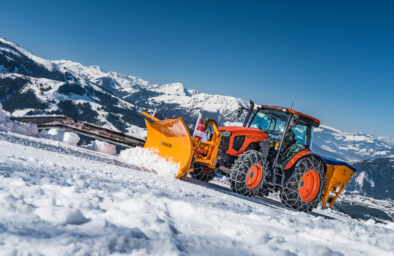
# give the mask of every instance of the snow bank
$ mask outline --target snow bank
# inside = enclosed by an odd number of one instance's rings
[[[64,142],[70,145],[77,146],[78,142],[80,141],[80,137],[75,133],[69,132],[65,132],[63,136],[63,142]]]
[[[80,141],[80,137],[75,133],[71,132],[67,132],[63,129],[62,129],[52,128],[54,129],[44,130],[41,133],[41,137],[43,137],[49,139],[55,140],[67,143],[68,144],[73,146],[77,146],[79,141]]]
[[[37,126],[31,123],[23,123],[10,120],[10,113],[2,109],[2,105],[0,102],[0,131],[11,132],[25,135],[50,139],[63,142],[73,146],[77,146],[81,138],[75,133],[71,132],[67,132],[63,129],[57,129],[55,128],[39,132]],[[114,145],[101,141],[96,140],[93,146],[94,150],[112,155],[116,155],[116,148]]]
[[[45,138],[54,140],[61,141],[63,140],[63,135],[65,131],[62,129],[52,128],[54,129],[42,130],[40,135]]]
[[[144,148],[137,147],[135,148],[131,148],[121,151],[119,157],[124,161],[138,167],[153,171],[157,173],[162,176],[170,177],[174,177],[177,173],[179,169],[179,165],[165,159],[156,154],[151,150]]]
[[[103,141],[97,140],[95,140],[93,144],[94,150],[96,150],[96,151],[112,155],[116,155],[116,146],[112,144]]]
[[[0,102],[0,131],[11,132],[17,133],[29,136],[36,136],[36,138],[39,134],[37,126],[35,124],[27,123],[23,123],[12,121],[10,118],[10,113],[2,109],[2,105]]]
[[[70,132],[66,132],[61,129],[51,129],[47,131],[45,130],[39,133],[37,125],[30,123],[23,123],[10,120],[10,113],[2,109],[2,105],[0,102],[0,131],[11,132],[26,135],[28,136],[41,137],[61,141],[62,141],[70,145],[76,146],[81,138],[77,134]]]
[[[68,214],[64,223],[64,224],[75,225],[80,225],[88,222],[90,220],[84,216],[78,208],[77,210],[73,211],[72,211]]]

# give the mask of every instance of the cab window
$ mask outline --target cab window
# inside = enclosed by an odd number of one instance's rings
[[[250,127],[255,128],[261,129],[261,130],[270,132],[281,133],[284,131],[288,117],[288,115],[280,110],[265,109],[257,112],[252,121],[250,124]]]
[[[297,125],[295,126],[297,127],[292,128],[292,130],[295,135],[295,139],[297,144],[306,146],[309,145],[310,142],[311,126],[306,123],[305,121],[301,120],[299,120]]]

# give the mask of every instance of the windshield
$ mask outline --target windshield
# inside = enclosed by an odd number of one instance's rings
[[[275,139],[278,139],[283,133],[286,127],[286,123],[288,118],[288,114],[280,110],[272,109],[262,109],[257,112],[253,118],[249,126],[253,128],[257,128],[262,130],[266,132]],[[291,137],[295,144],[302,146],[309,146],[310,142],[311,126],[305,121],[301,119],[298,119],[297,124],[294,128],[291,129],[292,133],[288,134]]]
[[[279,110],[268,109],[264,109],[258,111],[250,124],[250,127],[255,128],[257,128],[270,133],[274,133],[279,134],[283,133],[286,126],[286,123],[288,118],[288,114]]]

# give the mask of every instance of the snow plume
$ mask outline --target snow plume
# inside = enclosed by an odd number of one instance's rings
[[[10,118],[10,113],[2,109],[2,105],[0,102],[0,131],[10,132],[17,133],[29,136],[38,136],[38,129],[36,125],[35,124],[27,123],[29,124],[12,121]]]
[[[157,173],[162,176],[170,177],[174,177],[177,173],[179,169],[179,165],[171,161],[165,159],[161,157],[149,149],[137,147],[135,148],[131,148],[121,151],[119,157],[124,161],[138,167],[153,171]]]

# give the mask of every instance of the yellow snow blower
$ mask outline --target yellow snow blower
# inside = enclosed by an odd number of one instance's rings
[[[216,122],[212,119],[207,119],[204,124],[205,128],[212,127],[213,133],[209,136],[209,140],[204,142],[196,137],[192,138],[187,127],[182,119],[183,118],[161,120],[145,112],[141,112],[146,117],[147,136],[144,147],[153,149],[158,154],[162,157],[171,160],[180,165],[179,171],[176,176],[176,178],[185,178],[189,172],[193,172],[192,165],[195,163],[199,163],[203,164],[209,168],[215,169],[217,160],[217,155],[221,138],[221,134],[218,129]]]

